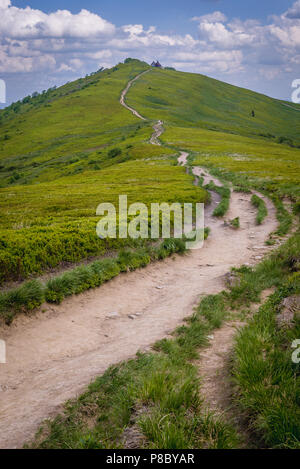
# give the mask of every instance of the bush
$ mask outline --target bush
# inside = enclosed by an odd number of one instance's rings
[[[108,151],[108,157],[110,158],[114,158],[122,154],[122,150],[119,148],[114,148]]]

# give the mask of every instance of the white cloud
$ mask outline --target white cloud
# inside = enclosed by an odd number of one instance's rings
[[[206,73],[217,78],[229,80],[249,85],[250,76],[254,82],[259,76],[268,79],[280,79],[284,73],[296,74],[299,68],[300,46],[300,0],[296,1],[293,6],[279,16],[272,16],[266,25],[256,20],[230,20],[219,10],[208,15],[196,16],[191,19],[198,23],[198,35],[159,32],[154,25],[146,29],[143,24],[129,24],[117,27],[100,16],[83,9],[76,15],[67,10],[59,10],[48,14],[38,9],[14,7],[10,0],[0,0],[0,73],[34,73],[36,77],[43,75],[43,84],[48,74],[59,83],[58,77],[74,78],[103,66],[108,67],[128,56],[140,58],[149,62],[157,58],[165,64],[185,70]]]
[[[292,7],[288,9],[284,16],[291,19],[300,19],[300,0],[299,0],[295,2]]]
[[[204,22],[211,23],[219,23],[219,22],[223,23],[227,21],[227,17],[221,12],[220,11],[216,11],[216,12],[198,17],[193,17],[192,19],[193,21],[197,21],[201,23],[206,23]]]
[[[73,14],[66,10],[58,10],[53,13],[47,14],[41,11],[27,7],[24,9],[11,6],[10,2],[6,0],[1,0],[1,12],[0,35],[16,38],[57,37],[78,37],[85,38],[106,35],[112,35],[115,31],[115,26],[110,23],[99,16],[84,9],[77,14]]]
[[[0,9],[2,9],[6,8],[11,5],[11,0],[0,0]]]

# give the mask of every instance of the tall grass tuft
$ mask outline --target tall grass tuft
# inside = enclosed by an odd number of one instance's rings
[[[268,214],[268,211],[265,202],[259,197],[255,194],[254,194],[251,199],[251,201],[252,205],[258,209],[257,214],[256,221],[257,225],[261,225]]]
[[[0,294],[0,316],[4,319],[6,323],[10,324],[17,313],[20,312],[28,313],[38,307],[43,303],[44,299],[44,290],[43,286],[40,282],[36,280],[31,281],[27,282],[20,287],[10,291],[6,292]]]
[[[205,189],[208,190],[216,192],[221,196],[221,201],[213,213],[213,216],[218,217],[222,217],[226,214],[229,209],[230,203],[231,193],[230,188],[223,186],[219,186],[215,185],[212,181],[207,185],[206,184]]]

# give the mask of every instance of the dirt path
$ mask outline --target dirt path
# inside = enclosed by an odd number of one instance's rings
[[[120,100],[120,104],[135,115],[135,116],[144,121],[148,120],[147,119],[140,115],[137,111],[126,104],[125,99],[128,92],[132,86],[134,82],[138,80],[141,76],[150,71],[151,70],[146,70],[137,76],[127,84],[126,88],[122,91]],[[160,119],[158,122],[153,125],[154,132],[153,133],[150,139],[150,143],[153,145],[161,146],[161,144],[159,140],[159,138],[163,133],[164,132],[163,123]]]
[[[215,293],[224,288],[223,277],[233,266],[253,262],[257,252],[255,246],[259,246],[260,256],[269,250],[263,245],[267,237],[277,226],[274,207],[267,201],[269,213],[265,223],[259,227],[255,227],[255,212],[250,203],[250,196],[233,193],[229,217],[241,216],[241,229],[236,231],[224,226],[224,221],[210,217],[215,201],[206,213],[206,224],[211,227],[213,233],[203,249],[192,251],[184,257],[177,256],[149,266],[145,269],[120,276],[99,288],[68,299],[59,306],[44,305],[45,311],[31,318],[21,317],[10,327],[1,331],[1,337],[7,341],[7,365],[1,365],[0,389],[0,448],[17,447],[33,435],[42,420],[56,413],[62,403],[81,392],[90,381],[113,364],[134,356],[138,350],[143,350],[172,331],[186,316],[190,315],[201,294]],[[115,319],[109,319],[112,312],[118,313]],[[137,314],[134,320],[127,316]]]
[[[201,351],[200,359],[197,364],[201,381],[201,394],[207,407],[215,413],[223,416],[228,421],[233,424],[238,432],[241,439],[241,444],[248,448],[252,445],[250,436],[240,411],[236,411],[233,393],[233,385],[231,380],[230,367],[234,341],[235,336],[239,330],[247,325],[247,322],[238,320],[225,321],[221,328],[216,330],[210,338],[210,345],[203,351]],[[251,311],[253,315],[274,291],[274,289],[267,289],[262,294],[261,303],[254,305]]]
[[[163,122],[159,120],[153,127],[154,131],[150,139],[150,143],[153,145],[156,145],[161,146],[161,144],[159,140],[159,137],[164,133]]]
[[[255,227],[256,212],[250,203],[251,195],[233,193],[228,218],[240,217],[241,228],[235,231],[224,225],[224,221],[211,216],[219,197],[213,193],[212,204],[206,211],[206,225],[211,227],[212,233],[203,249],[194,250],[184,256],[178,256],[150,265],[145,269],[119,276],[101,287],[67,299],[59,306],[45,305],[38,314],[32,317],[19,317],[11,327],[0,330],[0,338],[6,340],[7,352],[7,365],[0,365],[0,448],[20,447],[24,442],[32,437],[43,420],[56,414],[67,399],[75,397],[98,375],[102,374],[110,365],[134,357],[137,351],[147,349],[156,341],[166,336],[188,316],[198,302],[200,295],[216,293],[224,288],[223,277],[232,267],[247,263],[255,263],[258,251],[261,256],[270,250],[263,243],[277,226],[275,209],[270,201],[266,200],[269,214],[263,225]],[[181,151],[180,162],[185,164],[189,154]],[[194,175],[199,176],[204,171],[200,168],[194,168]]]
[[[300,109],[295,108],[292,106],[288,104],[284,103],[282,103],[283,105],[294,110],[295,111],[296,111],[300,112]]]
[[[135,81],[136,81],[142,76],[150,71],[151,70],[146,70],[135,77],[135,78],[128,82],[128,83],[125,89],[122,91],[120,100],[120,104],[128,110],[134,115],[140,119],[144,121],[148,120],[147,119],[140,115],[137,111],[126,104],[125,99],[128,92],[131,87]]]

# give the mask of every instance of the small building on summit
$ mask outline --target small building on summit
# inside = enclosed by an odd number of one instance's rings
[[[161,68],[162,68],[162,66],[159,61],[153,61],[151,65],[152,67]]]

